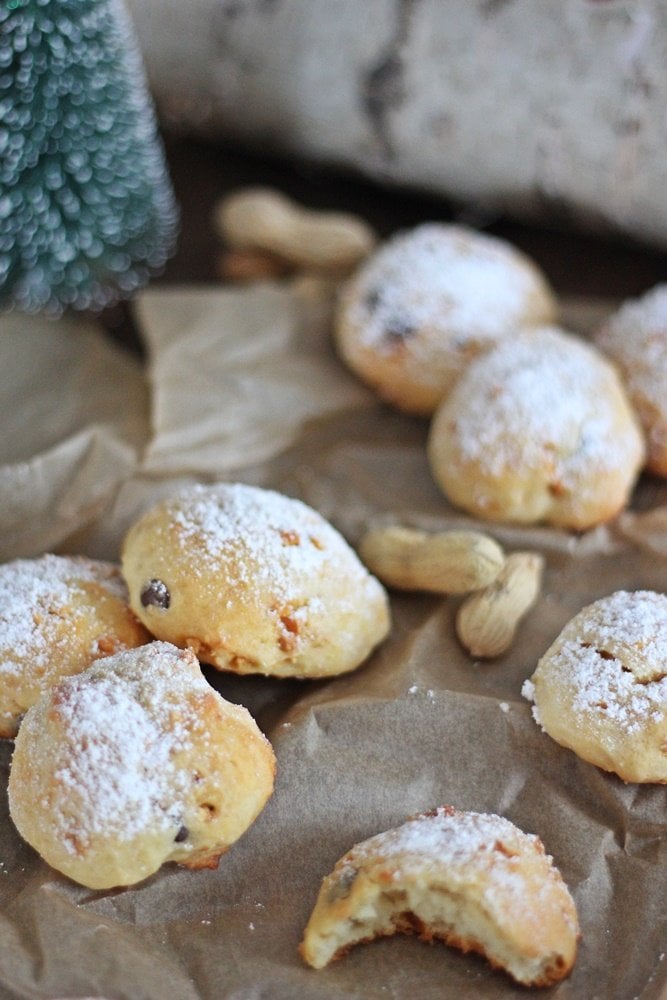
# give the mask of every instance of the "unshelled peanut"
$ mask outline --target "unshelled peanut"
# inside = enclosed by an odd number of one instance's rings
[[[496,578],[504,563],[504,554],[498,543],[488,535],[475,531],[456,531],[428,532],[401,526],[385,526],[370,530],[360,541],[359,554],[369,569],[386,585],[397,589],[423,591],[445,594],[463,594],[486,586]]]
[[[456,632],[461,643],[474,657],[493,658],[507,651],[513,642],[518,624],[539,597],[544,565],[544,556],[535,552],[518,552],[508,555],[504,565],[494,581],[487,587],[471,595],[461,604],[456,616]]]
[[[280,192],[269,188],[242,188],[223,198],[214,208],[214,223],[219,233],[231,249],[253,249],[263,251],[287,262],[293,267],[343,275],[349,272],[369,254],[377,240],[372,229],[364,220],[350,213],[310,210],[298,204]]]

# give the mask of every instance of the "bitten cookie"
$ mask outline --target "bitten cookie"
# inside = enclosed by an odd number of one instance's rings
[[[388,598],[382,585],[368,572],[346,541],[321,515],[302,502],[270,490],[234,483],[192,487],[158,504],[132,526],[123,545],[122,564],[134,610],[154,636],[194,650],[201,660],[225,670],[281,676],[320,677],[349,671],[360,665],[387,633],[390,625]]]
[[[555,298],[543,275],[532,261],[506,241],[455,224],[427,223],[393,237],[368,258],[342,291],[335,323],[335,340],[339,354],[349,367],[385,401],[401,410],[418,415],[430,415],[452,387],[471,359],[508,335],[513,337],[517,328],[553,322],[557,312]]]
[[[630,782],[667,783],[667,596],[649,591],[619,591],[584,608],[566,626],[540,660],[533,675],[523,686],[523,696],[534,702],[533,717],[547,734],[585,760]]]
[[[64,676],[80,672],[98,658],[148,642],[151,638],[129,607],[127,588],[117,565],[78,556],[61,556],[49,554],[33,559],[19,559],[0,566],[0,737],[13,737],[27,708],[35,702],[41,693]]]
[[[614,368],[595,347],[558,328],[542,327],[503,342],[472,363],[433,417],[427,447],[433,477],[451,503],[482,519],[527,524],[541,522],[581,531],[612,519],[627,503],[645,456],[643,435]]]
[[[646,465],[649,471],[663,477],[667,476],[667,283],[654,288],[641,297],[624,303],[595,334],[595,342],[618,366],[632,404],[635,408],[646,435],[648,451]]]
[[[568,976],[575,960],[579,933],[575,904],[561,876],[537,836],[524,833],[511,822],[497,815],[458,811],[446,805],[432,812],[419,815],[396,828],[379,834],[359,844],[342,857],[323,882],[300,948],[303,959],[318,970],[357,943],[400,932],[415,933],[425,940],[440,939],[460,949],[483,954],[492,966],[503,969],[523,985],[548,986]]]
[[[154,873],[164,862],[173,861],[190,868],[215,867],[221,854],[242,835],[262,810],[273,789],[275,761],[272,749],[245,708],[228,703],[206,683],[194,654],[159,641],[99,661],[82,674],[67,678],[47,692],[26,714],[16,739],[9,780],[10,814],[19,832],[53,868],[93,890],[133,884]]]

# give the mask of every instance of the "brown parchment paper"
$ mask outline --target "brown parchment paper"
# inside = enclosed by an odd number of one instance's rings
[[[577,964],[569,980],[538,995],[587,1000],[650,1000],[667,996],[667,808],[665,787],[626,785],[558,746],[535,725],[520,686],[561,627],[584,603],[620,588],[667,589],[667,488],[648,478],[640,483],[630,509],[617,523],[579,536],[540,527],[488,529],[508,548],[539,548],[547,558],[543,593],[505,657],[489,663],[475,662],[458,646],[452,629],[457,600],[392,593],[393,630],[387,641],[358,672],[330,681],[313,683],[224,675],[204,666],[207,678],[226,698],[247,705],[272,741],[279,761],[275,793],[257,822],[212,871],[192,872],[169,865],[138,887],[94,893],[52,872],[19,837],[11,824],[4,793],[0,798],[0,997],[4,1000],[91,996],[135,1000],[307,1000],[525,997],[528,992],[472,955],[402,937],[359,946],[329,968],[318,972],[305,968],[296,950],[322,878],[353,843],[440,803],[503,814],[525,830],[539,834],[575,896],[583,933]],[[136,313],[147,345],[151,427],[132,441],[114,420],[101,420],[107,434],[133,457],[123,471],[118,465],[94,512],[74,495],[70,508],[82,514],[49,525],[58,464],[44,465],[44,454],[99,425],[96,399],[49,441],[37,435],[2,467],[0,486],[17,497],[12,521],[2,512],[4,558],[42,544],[114,559],[126,527],[152,500],[186,482],[235,479],[274,487],[318,507],[354,544],[368,524],[391,519],[435,529],[472,523],[448,506],[431,480],[425,458],[426,422],[396,414],[380,404],[336,361],[329,335],[332,290],[313,282],[246,289],[152,289],[139,297]],[[585,333],[611,303],[569,303],[563,322]],[[35,434],[40,420],[27,400],[14,399],[14,435]],[[19,476],[33,449],[43,482],[36,506]],[[122,401],[121,379],[113,388],[124,420],[144,403]],[[0,782],[6,787],[12,743],[0,745]],[[32,343],[23,367],[42,364],[40,345]]]
[[[95,325],[80,319],[51,320],[37,316],[26,317],[18,313],[0,316],[0,560],[33,555],[53,548],[83,526],[95,521],[122,483],[136,468],[138,457],[148,437],[149,396],[145,377],[136,360],[109,343]]]

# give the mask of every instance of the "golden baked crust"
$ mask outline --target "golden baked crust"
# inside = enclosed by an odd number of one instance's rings
[[[585,760],[605,770],[614,772],[626,782],[667,783],[667,596],[643,590],[616,592],[585,607],[568,623],[540,660],[531,678],[524,685],[522,694],[534,703],[533,714],[539,725],[555,740]]]
[[[350,671],[360,665],[389,631],[389,604],[384,588],[366,569],[341,535],[318,513],[300,501],[269,490],[234,483],[192,487],[150,509],[128,532],[123,546],[122,563],[133,609],[155,636],[194,650],[201,660],[230,671],[281,676],[318,677]]]
[[[225,701],[204,679],[195,655],[159,641],[100,660],[81,674],[62,680],[28,710],[17,736],[9,780],[9,812],[20,833],[54,869],[95,890],[140,882],[169,860],[191,868],[216,867],[219,857],[253,822],[272,793],[275,765],[273,750],[246,709]]]
[[[18,559],[0,566],[0,737],[14,737],[24,713],[48,687],[63,677],[85,670],[95,659],[148,642],[151,637],[129,607],[127,589],[117,565],[84,557],[48,554],[34,559]]]
[[[448,806],[417,816],[398,827],[379,834],[351,848],[324,880],[299,949],[306,963],[320,969],[357,943],[399,932],[415,932],[424,940],[440,939],[464,951],[476,951],[524,985],[543,986],[553,984],[568,975],[575,960],[579,931],[575,905],[561,876],[536,836],[524,833],[508,820],[492,814],[463,812]]]
[[[393,237],[368,258],[342,292],[335,322],[335,343],[344,362],[384,400],[404,412],[430,416],[471,360],[520,327],[555,322],[557,302],[543,275],[531,260],[506,241],[455,224],[427,223]]]
[[[667,283],[657,286],[639,298],[627,301],[605,322],[595,335],[595,342],[618,366],[629,397],[638,415],[647,439],[647,469],[658,476],[667,477]]]
[[[541,522],[581,531],[612,519],[627,503],[645,457],[643,435],[614,368],[595,347],[558,328],[540,327],[503,342],[472,363],[433,417],[427,448],[432,475],[451,502],[481,519],[528,524]]]

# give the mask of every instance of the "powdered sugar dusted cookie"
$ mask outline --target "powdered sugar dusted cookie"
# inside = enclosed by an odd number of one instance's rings
[[[130,529],[123,546],[122,566],[130,591],[132,606],[154,636],[194,650],[202,660],[225,670],[281,676],[317,677],[349,671],[360,665],[387,633],[390,625],[387,595],[380,583],[370,575],[341,534],[318,513],[300,501],[272,491],[237,483],[192,487],[156,505]]]
[[[618,365],[630,399],[638,414],[646,435],[648,452],[646,466],[652,473],[667,477],[667,283],[657,286],[639,298],[625,302],[596,333],[595,342]]]
[[[25,710],[50,686],[64,676],[80,672],[96,659],[149,641],[150,637],[129,607],[127,588],[117,565],[80,556],[63,556],[48,554],[35,559],[18,559],[0,566],[0,737],[14,737]]]
[[[51,866],[81,884],[97,889],[134,884],[155,872],[164,862],[173,861],[191,868],[215,867],[220,856],[253,822],[272,793],[275,761],[270,745],[246,709],[228,703],[206,683],[194,654],[159,641],[100,660],[84,672],[59,682],[28,711],[17,736],[9,780],[10,813],[20,833]]]
[[[521,327],[553,322],[556,317],[555,298],[542,274],[531,260],[506,241],[458,225],[427,223],[397,235],[380,247],[364,264],[343,290],[336,319],[335,337],[339,353],[351,369],[391,405],[413,414],[430,415],[449,391],[471,359]]]
[[[667,596],[650,591],[619,591],[587,606],[572,619],[540,660],[532,677],[523,687],[524,696],[534,702],[533,714],[539,725],[555,740],[585,760],[617,775],[627,782],[667,783]]]
[[[563,879],[537,837],[523,832],[508,820],[492,814],[458,811],[448,806],[416,816],[397,828],[378,834],[352,848],[324,880],[300,948],[305,962],[319,969],[357,943],[400,932],[416,933],[425,940],[437,938],[465,951],[475,951],[485,956],[494,967],[505,969],[513,978],[524,985],[543,986],[555,983],[569,974],[575,960],[579,933],[575,905]]]
[[[492,521],[523,523],[543,522],[580,531],[612,519],[627,503],[645,456],[643,436],[615,369],[595,347],[558,328],[542,327],[503,342],[472,363],[433,418],[428,441],[428,455],[433,476],[451,502],[478,517]]]

